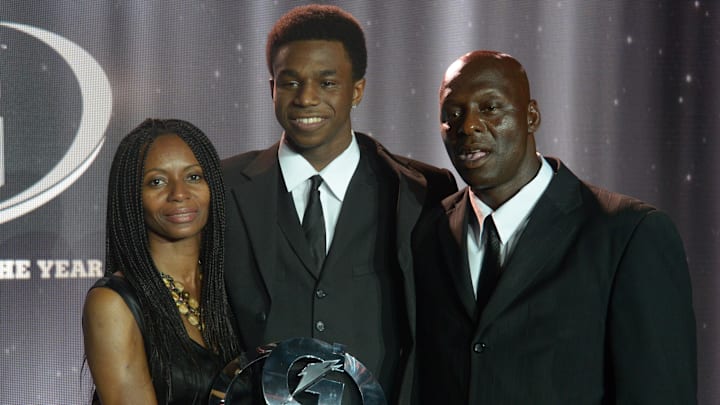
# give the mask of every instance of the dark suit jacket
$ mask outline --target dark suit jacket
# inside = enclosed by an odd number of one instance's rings
[[[418,360],[421,403],[476,404],[696,404],[696,337],[689,276],[682,241],[667,215],[640,201],[586,185],[557,160],[548,158],[556,174],[532,211],[528,225],[506,263],[498,285],[480,318],[476,318],[467,260],[466,241],[469,189],[465,189],[443,201],[443,209],[422,218],[413,237],[418,303]]]
[[[249,152],[223,161],[223,167],[228,193],[226,214],[227,218],[226,257],[226,280],[229,300],[238,324],[237,328],[245,348],[249,351],[274,339],[266,333],[266,320],[272,308],[272,291],[284,280],[278,276],[281,270],[277,265],[279,233],[278,182],[282,176],[277,157],[278,143],[266,150]],[[362,153],[367,153],[396,175],[397,201],[390,209],[396,210],[396,230],[397,259],[403,288],[399,295],[405,299],[403,311],[407,311],[408,329],[412,341],[407,363],[402,369],[402,393],[399,397],[401,403],[409,403],[410,387],[414,377],[415,295],[410,236],[416,222],[422,211],[428,207],[435,206],[444,198],[457,190],[452,174],[446,170],[441,170],[419,162],[392,155],[381,145],[366,135],[355,133]],[[346,258],[334,251],[334,245],[326,260],[326,268]],[[298,260],[298,271],[307,271],[302,266],[302,261]],[[359,302],[356,305],[374,305],[373,303]]]

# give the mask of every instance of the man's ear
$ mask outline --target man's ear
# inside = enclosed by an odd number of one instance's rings
[[[365,77],[353,83],[353,91],[352,106],[354,107],[360,104],[363,97],[366,81]]]
[[[272,78],[270,78],[269,81],[271,97],[274,101],[274,79]]]
[[[528,122],[528,133],[534,133],[539,129],[541,121],[541,115],[537,101],[533,99],[528,104],[527,116]]]

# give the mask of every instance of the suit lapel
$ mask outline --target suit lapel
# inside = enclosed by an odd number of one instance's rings
[[[396,176],[394,179],[397,193],[396,213],[396,241],[398,253],[398,263],[406,280],[413,283],[405,285],[414,293],[414,277],[411,248],[411,234],[420,215],[427,193],[425,178],[415,170],[401,165],[391,158],[390,154],[380,146],[377,154]]]
[[[466,242],[468,221],[469,187],[459,192],[445,200],[446,214],[438,223],[437,230],[447,265],[446,267],[456,289],[460,300],[470,319],[475,319],[476,302],[469,271]]]
[[[412,239],[411,235],[421,213],[427,191],[423,177],[423,182],[418,181],[415,177],[410,177],[399,174],[398,179],[396,218],[396,239],[398,264],[402,273],[404,284],[404,292],[411,336],[416,336],[416,299],[414,266],[411,243]]]
[[[404,277],[412,276],[412,260],[410,250],[410,235],[421,211],[426,192],[424,178],[413,172],[412,176],[405,175],[405,171],[412,171],[392,160],[384,149],[362,134],[356,133],[361,152],[361,158],[360,165],[365,165],[364,173],[368,175],[358,178],[357,173],[353,176],[347,195],[344,200],[341,213],[338,219],[336,230],[345,229],[352,220],[353,212],[363,207],[362,201],[368,189],[381,180],[377,178],[380,164],[391,169],[391,173],[395,173],[398,184],[396,211],[396,240],[398,253],[398,261]],[[340,232],[336,231],[327,260],[336,260],[341,259],[338,252],[343,252],[351,241],[347,232]]]
[[[294,207],[291,197],[279,193],[286,193],[277,157],[279,142],[269,148],[261,152],[245,169],[242,174],[250,180],[243,182],[228,182],[229,187],[246,223],[254,255],[257,261],[259,269],[270,291],[277,260],[277,229],[281,229],[288,242],[307,270],[317,278],[320,269],[316,269]],[[274,217],[278,223],[277,228],[272,222]]]
[[[351,179],[345,196],[343,200],[340,213],[338,217],[332,242],[326,258],[325,265],[331,268],[338,262],[348,258],[352,249],[351,245],[354,237],[357,235],[357,216],[354,214],[365,208],[366,204],[364,202],[370,193],[371,182],[377,181],[374,172],[368,168],[360,167],[368,165],[367,158],[361,150],[361,157],[358,166]]]
[[[562,259],[585,219],[585,214],[582,209],[582,199],[579,180],[564,167],[559,167],[557,173],[531,213],[530,219],[515,248],[503,269],[503,274],[494,293],[484,311],[478,327],[478,333],[491,322],[535,281],[546,273],[553,270]]]
[[[269,226],[268,219],[276,218],[278,209],[277,204],[278,198],[277,194],[279,178],[279,167],[277,163],[277,157],[278,143],[268,149],[261,152],[244,170],[242,174],[249,180],[245,181],[233,181],[228,178],[228,185],[231,190],[232,195],[246,225],[253,253],[268,290],[272,291],[271,283],[275,279],[272,274],[276,261],[276,226]]]
[[[411,234],[419,217],[426,199],[427,189],[427,182],[422,174],[410,166],[400,162],[381,145],[369,136],[356,132],[356,137],[362,154],[367,157],[368,163],[376,162],[375,165],[382,165],[383,169],[387,168],[397,176],[394,180],[397,186],[397,200],[395,208],[396,220],[396,233],[395,241],[397,245],[397,258],[403,282],[405,301],[412,336],[415,336],[416,325],[415,320],[415,283],[411,244]]]

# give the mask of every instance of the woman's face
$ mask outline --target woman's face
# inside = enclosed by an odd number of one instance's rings
[[[199,238],[209,216],[210,192],[200,165],[190,148],[181,138],[174,134],[160,135],[150,147],[145,160],[142,189],[142,198],[145,222],[148,233],[148,237],[151,242],[173,242],[189,238]]]

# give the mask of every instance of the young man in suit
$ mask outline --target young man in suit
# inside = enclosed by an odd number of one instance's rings
[[[414,235],[418,314],[418,384],[422,404],[692,404],[696,402],[696,342],[689,276],[682,241],[668,216],[645,203],[583,183],[557,159],[539,156],[534,143],[541,119],[538,103],[531,98],[527,76],[521,64],[509,55],[490,51],[475,51],[461,57],[448,68],[440,89],[441,133],[451,160],[468,187],[442,201],[442,208],[422,218]]]
[[[352,131],[350,110],[361,102],[364,90],[367,55],[363,31],[355,18],[337,7],[313,5],[296,8],[278,20],[267,38],[267,59],[276,118],[284,130],[280,141],[268,149],[241,154],[222,162],[228,191],[226,253],[226,277],[230,301],[244,347],[251,352],[257,346],[294,337],[312,337],[331,343],[340,343],[374,374],[390,403],[409,403],[414,370],[415,300],[410,235],[421,212],[457,190],[451,172],[390,154],[382,145],[367,135]]]

